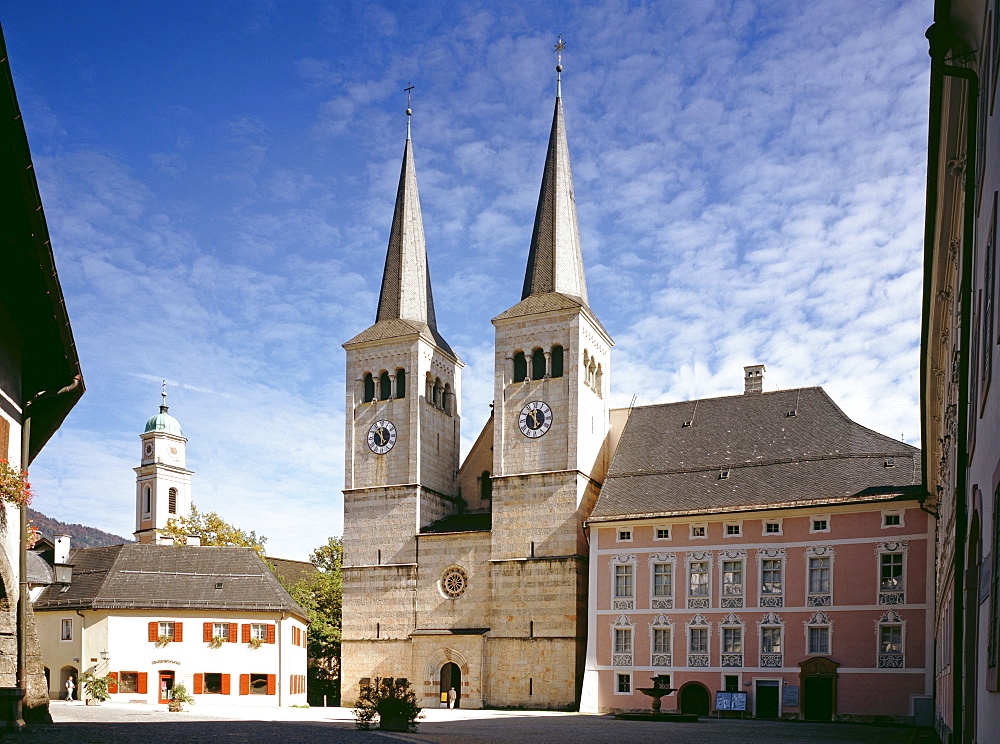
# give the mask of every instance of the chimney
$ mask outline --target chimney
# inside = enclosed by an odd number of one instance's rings
[[[162,536],[158,536],[158,541],[157,539],[158,544],[165,545],[174,545],[175,541],[173,537]]]
[[[744,395],[755,394],[761,394],[763,391],[763,384],[765,368],[763,364],[744,366],[745,376],[745,388]]]
[[[54,535],[54,553],[53,562],[63,564],[67,562],[70,552],[70,547],[71,539],[69,535],[62,534],[58,535]]]
[[[186,535],[186,546],[201,546],[201,539],[200,535]]]

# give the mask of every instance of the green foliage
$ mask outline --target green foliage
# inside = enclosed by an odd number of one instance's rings
[[[172,712],[178,712],[183,710],[183,704],[195,704],[195,699],[187,691],[185,685],[178,683],[172,687],[172,697],[168,704],[168,710]]]
[[[341,537],[330,537],[325,545],[319,547],[310,554],[310,561],[320,570],[286,588],[294,600],[308,612],[310,623],[307,639],[309,657],[329,669],[336,669],[340,654],[341,627],[343,545]]]
[[[362,687],[357,704],[353,711],[356,719],[356,727],[361,730],[373,730],[377,717],[379,729],[393,731],[416,731],[418,720],[424,717],[417,702],[415,693],[409,686],[392,679],[384,679],[376,677],[370,685]]]
[[[202,513],[193,504],[190,516],[172,517],[164,528],[159,531],[161,535],[174,538],[176,544],[186,544],[187,537],[191,535],[200,535],[202,545],[213,546],[227,546],[252,547],[263,557],[267,538],[252,531],[248,532],[237,528],[222,519],[217,512]]]
[[[83,684],[86,695],[90,698],[103,702],[110,698],[109,685],[116,680],[110,675],[98,677],[88,672],[83,674],[80,678]]]

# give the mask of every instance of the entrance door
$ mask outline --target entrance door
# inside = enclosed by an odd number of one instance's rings
[[[708,716],[710,712],[710,695],[708,690],[704,685],[694,682],[689,682],[682,686],[679,693],[679,699],[680,709],[682,713],[694,714],[700,716]]]
[[[803,688],[803,715],[806,720],[831,721],[833,714],[833,707],[834,677],[815,677],[811,678],[802,678]]]
[[[449,662],[444,665],[441,669],[440,676],[440,694],[447,696],[450,690],[454,688],[456,694],[454,702],[454,707],[460,707],[461,693],[461,670],[456,664]],[[445,697],[441,699],[450,700],[450,697]]]
[[[778,682],[765,680],[763,681],[756,681],[755,687],[756,709],[756,717],[774,719],[779,717],[779,695],[780,687]]]
[[[159,671],[158,703],[165,704],[169,703],[172,699],[173,695],[174,675],[174,671]]]

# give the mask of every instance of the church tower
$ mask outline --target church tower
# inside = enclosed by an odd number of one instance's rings
[[[502,603],[515,596],[518,602],[505,612],[495,610],[491,635],[507,648],[492,650],[494,658],[531,658],[547,673],[536,675],[531,697],[523,684],[504,692],[506,704],[573,705],[578,698],[586,630],[587,547],[582,525],[592,509],[606,471],[609,419],[610,349],[614,343],[589,306],[580,242],[561,94],[561,63],[557,68],[557,95],[520,303],[496,317],[492,532],[492,593]],[[492,681],[493,698],[500,697],[495,674]]]
[[[190,515],[191,508],[191,488],[192,472],[186,468],[186,440],[178,421],[167,412],[165,382],[159,413],[149,419],[141,436],[141,465],[133,469],[136,473],[136,528],[134,535],[139,543],[160,543],[159,530],[164,528],[171,518]]]
[[[423,527],[461,510],[456,486],[460,441],[461,361],[437,330],[425,244],[407,108],[407,133],[375,324],[344,344],[347,353],[346,438],[345,442],[343,631],[345,679],[410,676],[409,635],[414,629],[413,591],[417,575],[417,538]]]

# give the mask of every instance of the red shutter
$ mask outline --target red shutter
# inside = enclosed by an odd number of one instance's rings
[[[148,623],[148,640],[155,643],[158,639],[158,622],[153,621]]]
[[[249,674],[240,674],[239,691],[239,695],[249,695]]]
[[[209,622],[205,622],[203,625],[203,638],[204,642],[210,642],[213,637],[213,624]]]
[[[228,630],[228,642],[236,643],[238,639],[238,623],[230,623]]]
[[[271,674],[267,674],[267,695],[274,695],[276,692],[276,680],[275,675]]]
[[[108,692],[114,694],[119,692],[119,672],[112,672],[108,674],[112,679],[108,687]]]
[[[231,694],[230,689],[230,674],[222,674],[221,691],[222,694],[227,695]]]
[[[139,672],[137,676],[137,692],[140,694],[147,694],[147,672]]]
[[[175,622],[175,629],[174,642],[182,642],[183,638],[183,622]]]
[[[204,673],[194,673],[193,694],[203,694],[204,690]]]
[[[275,643],[275,626],[270,624],[267,626],[266,637],[266,643],[271,644]]]
[[[250,643],[250,633],[251,629],[249,624],[242,624],[242,643]]]

